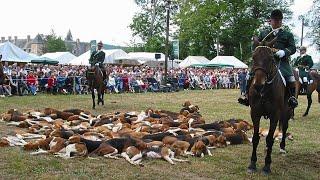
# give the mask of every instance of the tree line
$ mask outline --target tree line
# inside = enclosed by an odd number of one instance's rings
[[[180,50],[180,60],[190,55],[200,55],[211,59],[217,55],[232,55],[245,61],[249,60],[251,56],[251,42],[252,36],[258,33],[258,29],[268,25],[269,15],[273,9],[281,9],[284,14],[285,22],[291,19],[293,13],[289,9],[295,0],[197,0],[172,0],[170,7],[170,26],[173,31],[170,31],[170,39],[179,40]],[[164,52],[166,12],[166,6],[167,0],[134,0],[141,10],[134,15],[130,27],[134,37],[140,38],[143,43],[132,43],[136,51],[159,52]],[[314,4],[313,8],[309,14],[314,14],[316,15],[308,17],[312,23],[313,31],[312,37],[319,46],[319,18],[316,18],[319,13],[319,0],[314,0]]]

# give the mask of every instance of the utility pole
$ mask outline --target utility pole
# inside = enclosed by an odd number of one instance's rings
[[[301,45],[299,46],[303,46],[303,40],[304,36],[303,38],[304,34],[304,17],[302,17],[302,28],[301,41]]]
[[[167,13],[166,22],[166,36],[165,53],[165,82],[167,82],[168,75],[167,68],[168,70],[168,65],[169,49],[169,27],[170,11],[170,6],[171,0],[167,0],[166,9]]]
[[[243,53],[242,46],[241,42],[239,42],[240,48],[240,52],[241,60],[243,60]]]
[[[219,56],[219,50],[220,52],[219,45],[219,35],[216,40],[217,42],[217,56]]]

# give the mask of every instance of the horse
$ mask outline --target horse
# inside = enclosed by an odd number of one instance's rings
[[[318,92],[318,101],[320,104],[320,75],[316,73],[318,72],[312,71],[308,73],[310,73],[310,76],[313,81],[313,83],[307,85],[306,88],[306,92],[308,103],[307,108],[304,114],[303,115],[304,117],[308,115],[312,102],[312,95],[315,90]],[[298,98],[299,93],[303,87],[303,85],[299,80],[299,76],[298,71],[294,71],[294,75],[296,80],[296,92],[295,97]]]
[[[265,164],[263,168],[263,173],[267,175],[271,173],[271,155],[274,142],[274,133],[279,122],[279,130],[282,130],[283,136],[280,145],[280,152],[285,153],[285,147],[286,133],[288,126],[288,122],[293,113],[293,109],[288,106],[289,92],[282,80],[279,69],[279,64],[275,61],[273,53],[277,51],[271,47],[277,39],[275,38],[270,42],[260,42],[254,37],[254,43],[256,48],[253,54],[253,65],[252,69],[254,73],[253,79],[249,89],[249,104],[251,109],[250,113],[254,128],[254,132],[252,142],[253,146],[251,158],[251,161],[248,167],[248,172],[253,173],[257,171],[256,163],[257,161],[257,155],[256,153],[260,138],[259,134],[260,120],[262,116],[270,119],[269,133],[266,138],[266,148]]]
[[[103,73],[99,66],[95,66],[91,69],[88,69],[87,74],[87,79],[89,87],[89,88],[91,91],[93,105],[92,107],[94,110],[96,105],[95,102],[95,91],[94,91],[96,88],[98,99],[98,103],[97,101],[98,106],[101,102],[101,105],[104,105],[104,95],[105,87],[104,82]]]

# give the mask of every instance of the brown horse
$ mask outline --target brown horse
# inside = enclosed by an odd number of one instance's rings
[[[306,89],[306,93],[308,102],[308,105],[306,110],[303,116],[307,116],[309,112],[312,102],[312,93],[316,90],[318,93],[318,101],[320,104],[320,75],[316,73],[318,72],[312,71],[310,72],[310,76],[313,81],[313,83],[307,85]],[[294,71],[294,75],[296,80],[296,93],[295,95],[297,99],[299,94],[299,93],[302,88],[302,85],[300,81],[299,80],[299,75],[297,71]]]
[[[253,65],[252,69],[254,73],[253,79],[249,89],[249,102],[251,109],[251,116],[254,127],[254,132],[252,141],[253,145],[251,160],[251,162],[248,168],[248,172],[252,173],[257,171],[256,163],[257,159],[256,150],[260,140],[259,133],[260,120],[262,116],[270,118],[270,123],[269,132],[266,138],[267,153],[265,159],[265,164],[263,168],[263,173],[268,175],[271,171],[271,156],[274,140],[273,136],[279,121],[279,129],[281,128],[283,135],[280,145],[280,151],[285,153],[285,145],[286,133],[288,126],[288,122],[293,113],[293,109],[288,106],[289,93],[282,81],[279,71],[279,64],[275,61],[272,48],[270,48],[276,39],[272,40],[270,43],[266,42],[261,43],[255,38],[255,44],[257,47],[253,54]]]
[[[91,91],[92,98],[93,104],[92,108],[95,109],[95,89],[96,89],[98,97],[98,101],[97,103],[99,106],[100,102],[103,106],[104,104],[104,94],[105,88],[103,76],[103,73],[99,66],[94,66],[93,69],[89,69],[87,73],[87,79],[89,87],[89,88]]]

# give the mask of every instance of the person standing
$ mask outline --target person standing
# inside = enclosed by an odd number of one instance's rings
[[[246,93],[246,87],[247,79],[247,75],[245,71],[246,70],[242,70],[238,77],[240,86],[240,91],[241,95],[245,95]]]

